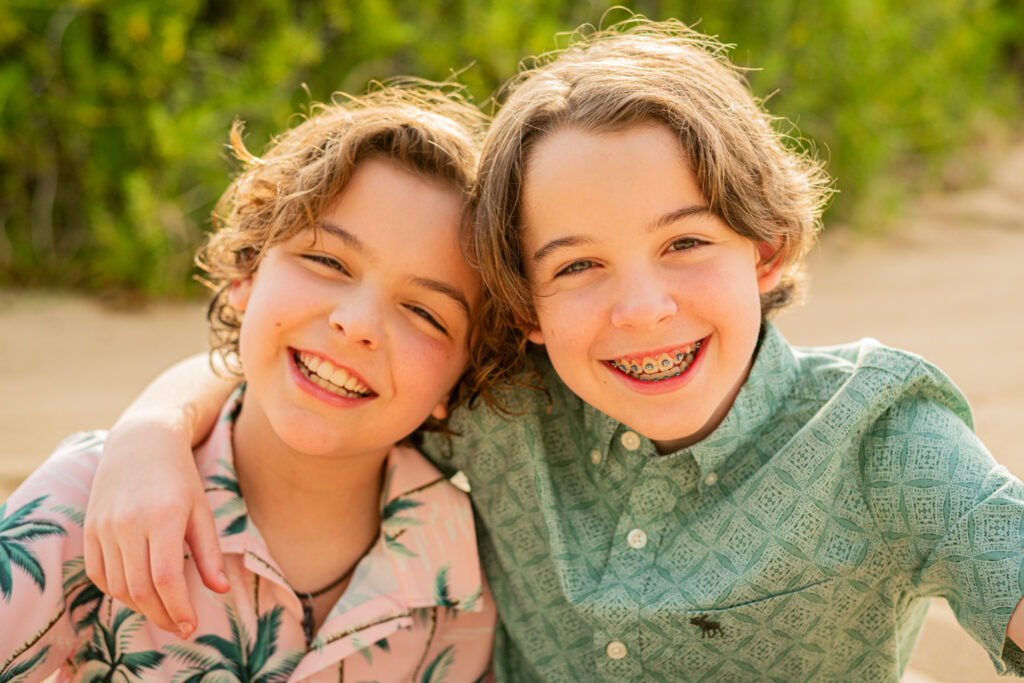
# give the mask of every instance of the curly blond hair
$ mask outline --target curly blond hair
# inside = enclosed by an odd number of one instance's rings
[[[578,30],[565,49],[535,58],[506,86],[507,100],[495,118],[484,143],[478,175],[478,202],[474,231],[474,248],[489,296],[485,302],[486,333],[473,358],[483,390],[497,382],[511,379],[524,367],[527,329],[535,324],[535,314],[520,247],[522,190],[531,152],[539,142],[559,129],[571,127],[587,132],[614,130],[649,121],[661,122],[677,136],[712,212],[739,234],[755,241],[780,242],[784,274],[778,286],[761,296],[763,317],[789,304],[797,293],[803,259],[814,241],[832,185],[820,162],[793,142],[752,95],[741,72],[726,59],[724,46],[677,21],[657,22],[637,17],[590,34]]]
[[[467,203],[463,232],[467,232],[479,147],[486,120],[477,108],[468,104],[455,87],[415,80],[381,86],[359,97],[337,93],[328,104],[314,104],[301,122],[273,140],[261,157],[250,152],[242,141],[242,124],[236,121],[230,133],[231,148],[244,168],[220,198],[213,213],[213,231],[195,257],[197,265],[205,272],[205,283],[215,291],[208,310],[212,353],[221,356],[221,365],[230,374],[241,375],[238,347],[242,315],[227,302],[230,285],[254,274],[265,251],[305,229],[317,230],[317,220],[348,183],[359,161],[369,157],[384,157],[456,191]]]

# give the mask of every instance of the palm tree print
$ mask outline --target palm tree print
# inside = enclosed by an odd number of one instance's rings
[[[63,590],[68,610],[72,617],[72,622],[76,632],[90,626],[98,620],[100,607],[105,596],[88,578],[85,570],[84,557],[80,556],[65,562],[62,569],[63,579]],[[77,591],[75,597],[69,601],[70,596]]]
[[[459,603],[458,599],[453,599],[450,593],[448,578],[449,565],[440,568],[435,576],[434,587],[434,600],[436,605],[443,608],[446,614],[454,614]]]
[[[28,547],[33,541],[50,536],[65,535],[65,531],[62,526],[52,521],[43,519],[30,519],[29,517],[48,496],[42,496],[27,503],[13,512],[10,516],[4,517],[7,503],[0,504],[0,593],[6,602],[10,602],[13,581],[12,564],[29,575],[42,593],[45,589],[45,576],[38,560]]]
[[[174,679],[180,683],[199,683],[212,674],[220,674],[220,678],[246,683],[279,683],[286,681],[305,653],[301,650],[295,650],[285,655],[277,654],[277,639],[284,607],[278,606],[258,617],[255,639],[251,637],[235,610],[229,604],[227,608],[231,630],[231,640],[215,634],[206,634],[196,638],[194,645],[171,645],[164,647],[172,656],[185,662],[189,666]]]
[[[214,511],[214,517],[218,519],[231,515],[237,515],[225,528],[223,534],[226,536],[240,533],[247,528],[248,518],[237,477],[233,466],[228,461],[220,460],[221,464],[229,474],[225,475],[212,475],[206,479],[208,484],[204,490],[205,492],[220,491],[226,491],[235,495]]]
[[[453,646],[446,646],[424,669],[419,679],[420,683],[430,683],[441,682],[445,680],[449,669],[453,660]]]
[[[144,617],[126,608],[121,608],[114,617],[109,628],[104,624],[99,622],[94,625],[93,637],[83,650],[77,655],[76,659],[80,666],[79,670],[83,683],[109,683],[115,681],[125,681],[142,680],[142,673],[147,670],[157,669],[167,656],[156,650],[136,651],[127,651],[127,645],[130,641],[131,633],[138,629],[144,622]]]
[[[46,646],[26,661],[17,663],[12,663],[0,671],[0,683],[11,683],[25,677],[41,663],[45,660],[49,651],[49,646]]]
[[[421,502],[405,498],[397,498],[388,502],[381,511],[381,525],[387,547],[394,552],[405,557],[417,557],[418,555],[404,546],[398,538],[406,528],[421,525],[422,521],[414,518],[400,516],[401,512],[421,506]]]
[[[482,588],[478,588],[473,594],[462,596],[451,596],[448,574],[451,566],[445,565],[439,569],[435,576],[434,585],[434,604],[442,608],[447,615],[455,615],[459,609],[466,611],[474,610],[477,602],[482,595]]]

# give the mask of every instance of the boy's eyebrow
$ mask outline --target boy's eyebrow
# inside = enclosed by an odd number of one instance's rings
[[[711,214],[710,208],[703,205],[694,205],[681,208],[667,213],[652,221],[647,227],[649,233],[688,217],[696,215]],[[592,243],[591,239],[584,236],[568,236],[549,241],[536,251],[531,258],[535,263],[542,260],[552,252],[560,248],[578,246]]]
[[[666,213],[650,223],[648,227],[649,232],[665,227],[680,220],[694,215],[711,214],[710,210],[707,206],[701,205],[694,205],[685,207]]]
[[[467,319],[471,318],[470,308],[467,300],[462,291],[451,285],[445,282],[428,278],[417,277],[412,280],[414,284],[431,290],[446,296],[457,302],[464,311],[466,315]]]
[[[532,259],[535,263],[544,259],[552,252],[560,248],[577,246],[592,243],[592,239],[582,236],[567,236],[549,241],[540,248],[533,254]]]
[[[316,226],[322,229],[340,239],[349,247],[357,252],[361,253],[365,253],[365,248],[362,242],[354,235],[338,225],[328,222],[322,221],[318,221]]]

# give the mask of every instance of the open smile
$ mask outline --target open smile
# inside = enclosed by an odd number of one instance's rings
[[[633,379],[645,382],[657,382],[676,377],[682,374],[693,363],[704,340],[703,339],[691,344],[681,346],[656,355],[647,355],[638,357],[630,356],[604,361],[612,368]]]
[[[346,398],[364,398],[376,395],[361,380],[345,369],[336,366],[330,361],[308,352],[293,350],[293,357],[297,368],[304,377],[329,393]]]

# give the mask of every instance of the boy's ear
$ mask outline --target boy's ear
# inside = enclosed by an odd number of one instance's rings
[[[536,312],[532,312],[527,320],[517,316],[516,324],[520,331],[525,334],[528,340],[538,345],[545,345],[543,333],[539,327],[539,323],[536,317]]]
[[[251,294],[252,284],[252,276],[241,280],[234,281],[230,286],[228,293],[228,304],[237,311],[245,311]]]
[[[771,241],[762,241],[754,243],[758,256],[758,261],[756,268],[759,293],[766,293],[778,285],[784,271],[785,241],[781,237]]]
[[[443,400],[431,411],[431,415],[438,420],[444,420],[448,415],[448,406],[449,396],[445,396]]]

